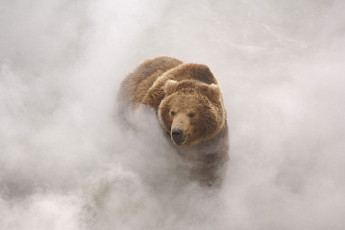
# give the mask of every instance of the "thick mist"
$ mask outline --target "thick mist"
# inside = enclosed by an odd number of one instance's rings
[[[69,1],[65,0],[9,1],[3,0],[0,6],[0,230],[55,229],[74,230],[109,229],[234,229],[238,230],[313,229],[343,229],[345,212],[345,65],[345,5],[343,1],[330,0],[278,1],[220,1],[157,1],[153,0],[131,1]],[[218,80],[222,89],[228,115],[231,149],[229,166],[224,186],[219,190],[201,188],[185,179],[184,163],[176,155],[162,132],[154,113],[144,109],[131,118],[138,125],[135,130],[124,129],[115,118],[117,90],[122,79],[145,59],[163,55],[175,57],[186,62],[207,64]]]

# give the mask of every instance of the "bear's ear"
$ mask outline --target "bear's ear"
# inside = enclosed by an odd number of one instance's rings
[[[207,95],[209,99],[213,102],[219,102],[219,101],[221,97],[221,91],[219,85],[213,84],[212,84],[208,86],[208,95]]]
[[[168,96],[175,92],[179,83],[180,82],[178,82],[174,80],[167,80],[164,86],[164,90],[165,96]]]

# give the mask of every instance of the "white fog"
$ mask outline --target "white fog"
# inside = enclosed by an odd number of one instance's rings
[[[53,230],[168,229],[267,230],[344,229],[345,201],[345,2],[340,0],[262,1],[232,0],[164,1],[152,0],[134,1],[100,0],[96,1],[38,0],[0,0],[0,230]],[[143,61],[158,56],[171,56],[184,61],[208,65],[221,86],[227,111],[230,135],[230,161],[222,189],[207,189],[192,183],[180,186],[181,175],[176,166],[180,161],[164,136],[155,115],[144,111],[135,121],[139,127],[135,130],[128,130],[119,125],[115,116],[117,91],[122,80]]]

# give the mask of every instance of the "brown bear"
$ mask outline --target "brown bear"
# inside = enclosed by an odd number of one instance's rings
[[[125,79],[121,85],[118,98],[120,106],[119,110],[123,117],[126,117],[126,113],[134,109],[141,104],[147,105],[153,108],[157,113],[160,123],[178,154],[191,164],[190,173],[191,177],[204,185],[211,185],[220,184],[226,167],[226,163],[228,159],[229,143],[226,113],[220,88],[214,76],[206,65],[185,63],[177,59],[169,57],[159,57],[149,60],[147,60],[140,65],[130,74]]]

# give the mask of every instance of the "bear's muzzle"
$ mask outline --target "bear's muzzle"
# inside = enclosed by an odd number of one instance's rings
[[[185,134],[182,129],[177,128],[173,128],[175,129],[172,129],[171,133],[171,137],[173,141],[176,145],[181,145],[185,144],[188,138],[188,135]]]

